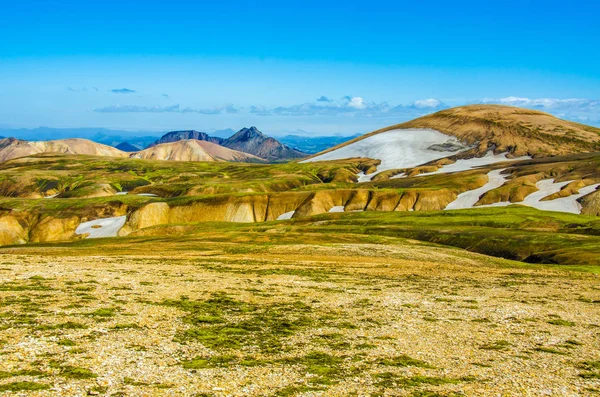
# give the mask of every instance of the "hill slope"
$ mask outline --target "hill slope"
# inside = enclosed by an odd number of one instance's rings
[[[570,154],[600,151],[600,129],[559,119],[544,112],[498,105],[469,105],[445,110],[407,122],[380,129],[310,157],[305,161],[320,161],[364,157],[382,160],[378,172],[386,171],[386,177],[436,172],[454,172],[510,159],[521,159],[533,157],[547,157]],[[361,182],[371,178],[364,177]]]
[[[19,157],[42,153],[86,154],[91,155],[118,157],[126,157],[129,155],[113,147],[101,144],[84,139],[77,138],[51,141],[26,141],[13,138],[0,139],[0,162]]]
[[[547,113],[528,109],[499,105],[468,105],[444,110],[403,123],[380,129],[334,147],[312,157],[331,152],[373,136],[390,131],[406,129],[431,129],[457,139],[466,145],[474,145],[473,149],[465,153],[462,157],[483,155],[492,148],[496,154],[506,152],[512,157],[522,156],[543,157],[575,153],[600,151],[600,128],[585,125],[560,119]]]
[[[284,159],[303,158],[306,154],[293,149],[281,143],[275,139],[266,136],[254,126],[249,128],[243,128],[231,137],[223,141],[223,146],[233,149],[252,154],[259,157],[272,161]]]
[[[214,143],[192,139],[187,140],[181,140],[174,142],[160,144],[136,153],[132,153],[131,157],[136,158],[179,161],[222,161],[251,162],[262,162],[264,160],[256,156],[227,148]]]

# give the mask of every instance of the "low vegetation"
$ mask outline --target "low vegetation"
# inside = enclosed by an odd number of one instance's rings
[[[0,249],[0,351],[2,355],[0,390],[55,395],[57,388],[70,395],[162,395],[186,396],[193,395],[307,396],[370,395],[443,396],[511,394],[515,378],[525,394],[542,389],[574,394],[598,387],[597,328],[599,324],[597,275],[587,272],[569,272],[560,267],[510,261],[398,236],[396,232],[375,233],[375,222],[384,229],[388,224],[375,214],[329,215],[308,220],[247,225],[224,223],[193,225],[184,233],[31,245]],[[493,209],[473,222],[521,234],[525,224],[551,221],[568,228],[593,229],[586,219],[559,214],[547,219],[534,210]],[[402,214],[393,214],[389,224],[438,228],[469,223],[464,211],[451,214],[432,213],[403,218]]]

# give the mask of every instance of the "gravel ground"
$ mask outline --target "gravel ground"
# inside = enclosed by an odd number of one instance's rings
[[[238,252],[214,250],[162,251],[159,244],[130,255],[75,251],[65,247],[23,247],[4,251],[0,259],[0,394],[42,396],[455,396],[585,396],[600,394],[600,287],[598,275],[529,266],[457,250],[409,242],[399,245],[340,244],[271,246],[250,243]]]

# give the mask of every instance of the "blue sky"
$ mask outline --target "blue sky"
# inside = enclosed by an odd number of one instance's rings
[[[597,23],[600,5],[591,1],[426,1],[180,1],[0,1],[0,127],[100,127],[151,131],[190,128],[208,130],[256,125],[273,136],[298,131],[313,134],[346,134],[365,132],[450,106],[472,103],[504,103],[541,109],[566,118],[600,126],[600,30]]]

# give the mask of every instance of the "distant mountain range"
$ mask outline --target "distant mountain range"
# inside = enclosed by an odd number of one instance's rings
[[[114,147],[126,152],[138,151],[149,147],[161,139],[161,132],[145,131],[135,131],[115,130],[100,128],[58,128],[40,127],[31,129],[20,129],[0,128],[0,140],[4,137],[12,137],[24,140],[38,141],[77,138],[81,138]],[[278,142],[293,150],[308,154],[314,154],[355,138],[360,135],[346,136],[304,136],[296,133],[277,138]],[[172,142],[185,139],[197,139],[219,144],[236,134],[235,130],[228,128],[219,130],[209,130],[202,132],[193,130],[179,131],[168,133],[162,136],[171,136],[164,142]],[[266,148],[272,146],[273,142],[269,141],[265,143],[267,137],[261,138],[257,139],[263,142],[262,154],[270,151]],[[194,132],[199,135],[194,138]],[[234,143],[239,148],[239,142]]]
[[[12,137],[23,140],[36,141],[57,140],[73,138],[79,138],[91,140],[95,142],[111,146],[115,146],[123,142],[127,142],[132,145],[137,146],[137,150],[145,148],[157,139],[161,134],[161,132],[143,131],[135,131],[113,130],[101,128],[58,128],[41,127],[29,129],[23,128],[18,129],[0,128],[0,135],[6,137]]]
[[[183,140],[197,140],[210,142],[230,149],[249,154],[271,161],[275,161],[305,157],[307,154],[283,144],[274,138],[268,137],[253,126],[249,128],[243,128],[227,139],[211,136],[206,133],[193,130],[181,131],[173,131],[166,134],[152,144],[151,146]]]
[[[312,154],[320,152],[332,147],[353,139],[358,137],[362,134],[357,134],[350,136],[319,136],[313,137],[297,135],[287,135],[278,139],[282,143],[305,153]]]
[[[212,137],[206,133],[193,130],[169,132],[150,144],[143,150],[126,141],[111,146],[80,138],[74,138],[54,140],[30,141],[14,138],[0,139],[0,161],[6,161],[14,158],[49,152],[72,154],[86,154],[119,157],[128,157],[163,160],[188,161],[217,161],[274,162],[305,157],[306,154],[289,147],[272,138],[265,136],[255,127],[242,129],[228,138]]]

